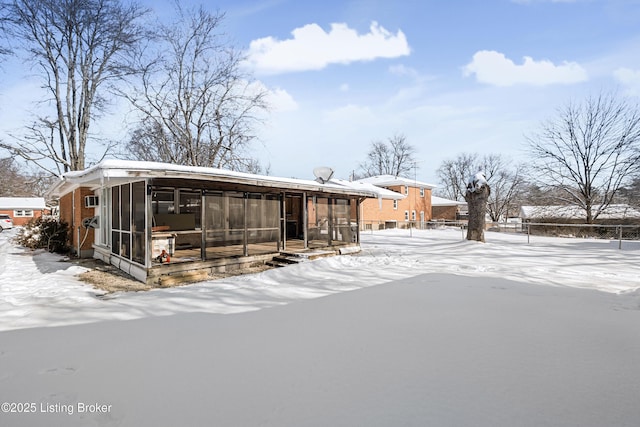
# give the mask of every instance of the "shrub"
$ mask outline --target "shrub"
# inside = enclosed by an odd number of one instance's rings
[[[32,220],[20,229],[17,236],[15,238],[15,242],[25,247],[32,249],[45,249],[50,252],[65,253],[69,252],[68,239],[68,234],[69,228],[67,223],[48,217],[40,217]]]

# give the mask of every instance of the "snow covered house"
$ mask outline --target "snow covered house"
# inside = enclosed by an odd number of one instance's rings
[[[370,199],[363,201],[362,206],[361,223],[364,229],[374,229],[405,227],[412,223],[419,226],[432,219],[431,193],[435,185],[430,184],[413,179],[388,175],[380,175],[362,179],[356,182],[372,185],[395,192],[398,196],[394,198],[390,197],[376,200]]]
[[[14,226],[23,226],[31,220],[42,216],[48,210],[44,198],[36,197],[0,197],[0,214],[4,214],[8,215],[12,218]]]
[[[86,170],[66,173],[48,192],[51,197],[59,200],[60,218],[70,224],[72,246],[80,256],[92,256],[114,265],[143,282],[160,285],[169,276],[181,277],[202,276],[213,271],[224,271],[267,262],[283,251],[304,251],[321,248],[335,250],[346,247],[351,251],[359,247],[359,206],[364,199],[390,196],[394,194],[364,183],[331,180],[324,183],[308,180],[278,178],[211,168],[181,166],[161,163],[107,160]]]

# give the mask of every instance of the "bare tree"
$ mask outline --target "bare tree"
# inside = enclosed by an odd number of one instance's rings
[[[0,197],[8,197],[25,195],[24,192],[25,187],[22,174],[14,160],[10,158],[2,158],[0,161]]]
[[[558,197],[560,203],[578,206],[584,210],[586,222],[591,223],[613,202],[615,197],[636,172],[640,171],[640,113],[637,106],[613,95],[601,95],[587,98],[583,103],[571,103],[559,110],[557,117],[543,124],[540,132],[527,138],[529,150],[533,160],[532,167],[535,174],[535,180],[544,188],[557,191],[562,196]]]
[[[5,197],[24,197],[43,196],[48,188],[53,184],[55,177],[41,171],[31,172],[17,163],[13,158],[4,158],[0,160],[0,196]]]
[[[256,170],[257,162],[246,151],[255,137],[252,127],[260,121],[260,114],[267,110],[266,91],[258,88],[241,72],[240,63],[243,58],[240,52],[226,43],[220,29],[224,14],[210,13],[202,8],[186,11],[175,1],[177,20],[173,25],[159,25],[157,36],[158,43],[156,54],[145,65],[140,86],[125,94],[141,114],[141,122],[131,136],[129,148],[139,159],[168,162],[187,165],[221,167],[237,170]]]
[[[361,177],[367,177],[379,175],[387,175],[400,176],[409,174],[415,166],[415,148],[406,141],[406,136],[401,134],[397,134],[392,137],[388,138],[386,142],[380,141],[373,141],[365,162],[359,166],[362,173]]]
[[[484,157],[480,170],[484,171],[487,180],[491,186],[491,191],[488,198],[487,207],[487,212],[492,221],[496,222],[506,220],[511,214],[515,214],[518,208],[517,205],[518,196],[523,184],[524,178],[524,166],[521,164],[511,164],[510,160],[499,154],[492,154]]]
[[[0,60],[2,60],[4,56],[11,54],[11,50],[9,46],[8,41],[6,37],[8,33],[6,27],[8,20],[8,14],[5,12],[6,6],[5,4],[0,2]]]
[[[26,137],[17,138],[13,143],[0,144],[13,154],[43,166],[47,161],[55,165],[46,169],[56,173],[84,169],[90,126],[95,115],[105,110],[106,100],[101,94],[108,84],[131,72],[129,61],[132,50],[143,37],[142,27],[138,25],[139,20],[146,14],[146,10],[133,3],[124,4],[119,0],[9,0],[2,3],[2,10],[12,36],[23,44],[23,51],[32,59],[34,68],[39,69],[43,80],[43,87],[48,93],[48,105],[53,105],[54,111],[50,117],[42,117],[35,121],[30,134]]]
[[[440,180],[441,185],[438,190],[438,194],[443,197],[459,201],[463,200],[466,193],[466,187],[469,177],[479,170],[483,168],[477,164],[478,154],[465,153],[461,153],[454,159],[445,160],[436,171]]]
[[[487,211],[492,221],[500,221],[506,219],[510,212],[515,213],[518,195],[521,190],[524,166],[520,164],[514,164],[507,158],[499,154],[489,154],[482,156],[478,154],[462,153],[452,160],[445,160],[437,170],[442,185],[439,194],[453,200],[465,200],[469,176],[473,176],[476,171],[482,171],[492,188],[487,203]]]

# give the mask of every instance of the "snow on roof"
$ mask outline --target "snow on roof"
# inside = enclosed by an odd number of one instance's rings
[[[41,210],[46,208],[45,199],[40,197],[0,197],[0,209],[24,209]]]
[[[381,186],[385,187],[405,185],[411,187],[418,187],[427,188],[431,189],[436,187],[436,185],[431,184],[424,182],[418,181],[414,179],[390,175],[380,175],[361,179],[360,182],[369,183],[377,186]]]
[[[108,180],[139,178],[183,178],[213,180],[265,187],[273,187],[306,191],[313,191],[379,198],[394,198],[395,196],[386,190],[373,186],[365,186],[358,183],[333,179],[325,183],[320,183],[316,181],[291,178],[284,178],[247,173],[215,168],[178,165],[165,163],[121,160],[105,160],[100,163],[85,170],[65,173],[62,178],[49,192],[54,197],[58,197],[68,192],[70,187],[81,185],[96,185]]]
[[[355,189],[369,191],[374,192],[378,194],[378,198],[387,199],[393,199],[395,200],[404,199],[406,196],[397,192],[381,187],[368,183],[360,181],[349,181],[333,179],[329,182],[336,182],[342,185],[348,186]]]
[[[431,196],[431,205],[434,206],[463,206],[467,204],[468,203],[464,202],[453,200],[443,198],[435,196]]]
[[[586,214],[584,210],[577,206],[521,206],[520,215],[522,219],[545,218],[580,219],[584,219]],[[611,204],[598,216],[598,219],[640,219],[640,211],[625,204]],[[596,212],[599,206],[593,206],[593,212]]]

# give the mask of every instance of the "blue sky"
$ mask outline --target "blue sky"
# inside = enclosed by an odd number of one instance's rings
[[[640,94],[640,0],[496,0],[458,1],[426,0],[406,1],[370,0],[309,2],[288,0],[228,0],[206,3],[209,8],[226,12],[225,30],[248,54],[247,68],[270,93],[273,110],[263,128],[259,129],[260,142],[255,144],[255,152],[276,176],[311,178],[315,166],[330,166],[336,170],[336,176],[346,178],[364,160],[371,142],[402,133],[417,150],[419,179],[437,184],[436,170],[442,161],[463,152],[503,153],[517,161],[527,161],[523,152],[524,136],[535,131],[542,120],[554,117],[558,107],[601,91],[616,91],[637,101]],[[0,88],[4,95],[15,93],[20,83],[8,79]],[[0,121],[14,121],[16,112],[0,109]],[[149,2],[152,8],[171,10],[169,2]]]

